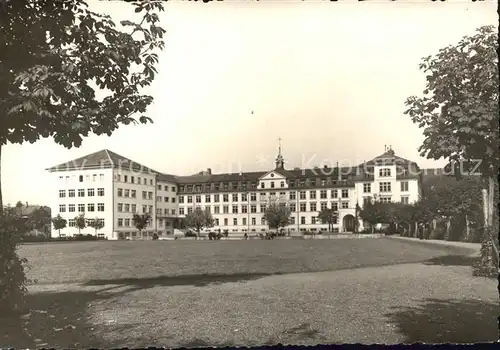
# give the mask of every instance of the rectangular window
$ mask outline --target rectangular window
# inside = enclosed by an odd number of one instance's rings
[[[342,202],[341,204],[341,208],[345,209],[349,208],[349,202]]]
[[[103,212],[104,210],[104,203],[98,203],[97,207],[99,212]]]
[[[409,188],[408,181],[404,181],[402,182],[401,183],[401,192],[408,192],[409,190]]]
[[[196,203],[201,203],[201,195],[196,195],[195,198]]]
[[[321,202],[320,205],[321,210],[323,210],[327,209],[327,202]]]
[[[215,226],[219,226],[219,220],[217,217],[215,220]]]
[[[299,194],[299,199],[301,200],[305,200],[306,198],[306,192],[304,191],[300,191]]]
[[[206,195],[205,197],[205,201],[206,203],[210,203],[211,201],[211,196],[210,195]]]
[[[104,174],[99,174],[100,182],[104,182]]]
[[[309,192],[309,198],[312,199],[316,199],[316,190],[313,190]]]
[[[321,190],[320,193],[320,198],[322,199],[326,199],[327,197],[327,191],[325,190]]]
[[[229,207],[228,205],[224,205],[223,208],[223,213],[225,214],[229,213]]]
[[[311,224],[316,224],[316,217],[311,217]]]
[[[301,224],[306,224],[306,218],[304,217],[299,218],[301,219]]]
[[[150,179],[150,185],[153,186],[154,185],[153,180],[154,179]]]
[[[169,201],[169,197],[165,197],[163,198],[164,202],[168,203]]]
[[[130,197],[130,191],[129,189],[125,189],[123,193],[125,198],[126,196],[127,198]]]
[[[151,200],[153,199],[153,192],[148,192],[148,199]]]
[[[136,198],[136,190],[131,190],[130,193],[130,197],[132,198]]]
[[[250,208],[250,212],[252,213],[256,213],[257,211],[257,206],[255,205],[251,205]]]
[[[294,191],[292,192],[290,192],[289,195],[289,199],[292,200],[296,200],[296,192]]]
[[[379,185],[379,192],[391,192],[391,183],[389,182],[381,182]]]
[[[389,168],[381,168],[383,169],[379,169],[379,177],[390,177],[391,175],[391,169]]]
[[[229,201],[229,197],[228,194],[223,194],[223,202],[228,202]]]
[[[66,205],[59,205],[59,212],[66,212]]]
[[[275,188],[275,184],[273,180],[271,183],[270,181],[271,188]]]
[[[178,200],[179,198],[179,201],[178,202],[182,204],[183,202],[184,204],[184,197],[183,196],[179,196]]]
[[[260,207],[262,213],[264,213],[266,211],[267,207],[267,205],[265,204],[261,204]]]
[[[285,187],[285,182],[283,181],[280,182],[280,187],[283,188]]]
[[[290,203],[289,206],[291,212],[295,212],[296,210],[296,204],[294,203]]]
[[[232,208],[232,213],[234,213],[234,214],[238,213],[238,206],[237,205],[233,205]]]
[[[342,189],[342,194],[341,192],[342,198],[349,198],[349,190],[347,189]]]
[[[69,204],[68,207],[68,211],[71,212],[75,212],[75,204]]]
[[[305,212],[307,210],[306,207],[306,203],[300,203],[300,210],[301,212]]]
[[[121,218],[120,217],[117,221],[117,225],[118,227],[122,227],[123,225],[123,219]]]
[[[68,227],[75,227],[76,225],[76,220],[74,219],[69,219],[68,222]]]
[[[220,196],[219,194],[215,194],[214,197],[214,202],[216,203],[220,202]]]
[[[331,208],[335,211],[338,211],[338,203],[336,202],[332,202],[331,204]]]
[[[401,199],[401,203],[404,204],[409,204],[409,197],[407,196],[402,196]]]
[[[256,197],[257,197],[256,193],[251,193],[250,201],[251,200],[252,201],[256,201]]]
[[[184,215],[184,208],[179,208],[179,215]]]
[[[317,208],[317,207],[316,203],[311,203],[309,204],[310,208],[310,212],[311,211],[315,212]]]
[[[149,210],[148,209],[149,214],[152,214],[153,212],[153,206],[151,205],[150,204],[148,208]]]
[[[247,205],[242,205],[241,208],[242,210],[241,211],[242,213],[246,213],[248,212],[248,208]]]
[[[78,204],[78,212],[81,213],[85,212],[85,204]]]
[[[233,218],[233,225],[235,226],[239,225],[238,224],[237,218]]]
[[[187,196],[187,203],[193,203],[193,199],[191,195]]]
[[[265,219],[263,216],[261,219],[261,225],[265,225],[266,223]]]
[[[85,195],[85,189],[78,189],[78,197],[84,197]]]
[[[265,183],[263,182],[261,182],[261,186],[259,187],[264,188],[265,188]]]
[[[331,198],[338,198],[338,190],[331,190]]]
[[[123,189],[119,188],[117,190],[117,195],[118,197],[122,197],[123,195]]]
[[[137,208],[136,204],[131,204],[131,211],[132,213],[136,213],[136,208]]]
[[[391,196],[381,196],[380,198],[380,202],[383,203],[390,203],[391,201]]]
[[[232,200],[233,202],[237,202],[238,200],[238,194],[232,194]]]
[[[363,186],[363,193],[371,193],[371,183],[364,183]]]
[[[130,227],[130,219],[125,219],[124,222],[125,227]]]
[[[97,191],[97,195],[100,196],[104,196],[104,188],[98,188]]]
[[[66,191],[64,190],[59,190],[59,198],[65,198],[66,196]]]
[[[130,176],[132,177],[130,179],[132,184],[136,183],[135,182],[135,180],[134,176]]]
[[[220,212],[220,206],[216,205],[218,206],[214,206],[214,214],[219,214]]]
[[[251,219],[251,225],[254,226],[256,225],[256,219],[257,218],[253,217]]]
[[[241,201],[243,202],[247,202],[248,200],[248,195],[246,193],[242,193],[244,194],[241,194]]]
[[[87,203],[87,211],[90,212],[94,212],[95,210],[95,205],[93,203],[89,203],[88,205]]]
[[[93,197],[95,194],[95,192],[93,188],[89,188],[88,190],[87,188],[87,196],[89,197]]]
[[[175,215],[174,216],[176,215],[176,210],[175,209],[171,209],[171,215]]]

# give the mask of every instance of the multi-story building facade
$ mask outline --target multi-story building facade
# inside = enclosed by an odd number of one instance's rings
[[[278,201],[287,205],[292,213],[289,227],[284,228],[290,232],[309,231],[326,231],[329,225],[321,223],[318,217],[320,211],[326,208],[334,209],[338,216],[333,226],[334,232],[353,232],[357,223],[361,230],[364,224],[358,219],[357,208],[361,208],[369,200],[411,203],[418,201],[421,193],[421,175],[417,164],[395,155],[391,148],[383,154],[370,161],[350,167],[329,167],[287,170],[280,150],[276,159],[276,168],[265,172],[250,172],[234,174],[212,174],[211,170],[190,176],[175,176],[154,171],[108,150],[104,150],[49,169],[55,175],[54,196],[51,207],[52,211],[68,219],[69,226],[61,232],[66,235],[78,233],[71,221],[78,213],[97,214],[98,219],[104,220],[105,225],[99,234],[110,239],[116,239],[121,231],[126,237],[138,238],[132,219],[134,213],[150,213],[152,217],[150,224],[143,232],[143,237],[150,237],[156,231],[160,236],[170,234],[188,213],[198,208],[210,211],[215,221],[215,226],[209,230],[257,233],[268,230],[263,214],[271,201]],[[93,233],[92,229],[86,229],[81,233]]]

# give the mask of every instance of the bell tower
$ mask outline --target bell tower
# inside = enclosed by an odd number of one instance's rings
[[[276,169],[284,169],[284,159],[281,153],[282,149],[281,144],[281,138],[278,139],[279,143],[278,154],[276,158]]]

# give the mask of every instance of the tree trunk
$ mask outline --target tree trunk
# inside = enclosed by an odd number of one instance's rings
[[[466,238],[465,236],[466,241],[470,241],[470,230],[469,219],[467,214],[465,214],[465,228]]]
[[[0,217],[3,213],[3,204],[2,195],[1,178],[2,172],[1,167],[2,153],[2,142],[0,138]]]
[[[446,227],[445,240],[449,240],[450,236],[451,223],[451,219],[449,218],[447,218]]]
[[[60,229],[58,230],[59,238],[61,238]]]
[[[418,222],[415,222],[414,225],[415,230],[414,231],[414,238],[418,238],[419,234],[419,231]]]

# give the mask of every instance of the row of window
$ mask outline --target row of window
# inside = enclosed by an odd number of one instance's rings
[[[379,192],[391,192],[391,182],[380,182],[379,185]],[[408,192],[409,190],[409,185],[408,181],[404,181],[400,182],[400,191],[403,192]],[[371,183],[364,183],[363,186],[363,193],[371,193]]]
[[[76,220],[74,219],[69,219],[68,222],[68,227],[76,227]],[[86,226],[89,227],[89,223],[90,224],[95,220],[93,219],[85,219]],[[105,223],[104,219],[97,219],[104,227]]]
[[[121,203],[117,203],[117,211],[119,212],[132,213],[137,213],[137,205],[135,204]],[[176,210],[174,209],[166,209],[157,208],[156,210],[156,214],[159,215],[163,214],[164,215],[171,215],[175,216],[176,214]],[[153,212],[153,206],[151,205],[142,205],[142,213],[147,213],[152,214]]]
[[[321,220],[317,217],[311,217],[309,223],[306,217],[300,217],[300,224],[322,224]],[[238,226],[239,223],[241,223],[241,226],[247,226],[248,224],[247,218],[242,218],[239,221],[238,218],[232,218],[232,226]],[[221,222],[223,223],[222,226],[229,226],[229,218],[225,218],[221,220],[218,218],[214,218],[215,226],[220,226]],[[250,226],[257,226],[257,218],[253,217],[250,220]],[[293,215],[290,219],[290,225],[296,225],[296,219]],[[266,225],[266,221],[264,218],[260,218],[260,225]],[[332,224],[338,224],[338,218],[334,216]]]
[[[226,191],[231,190],[238,190],[257,189],[258,182],[233,182],[229,183],[221,183],[189,185],[179,185],[179,192],[204,192],[224,190]],[[334,185],[343,184],[347,184],[348,176],[343,174],[340,180],[314,179],[288,180],[288,186],[289,188],[310,186],[308,187],[314,187],[319,185],[324,186],[328,184]],[[280,188],[284,188],[287,181],[279,181],[279,187],[275,183],[274,181],[270,181],[270,188]],[[265,182],[260,182],[260,188],[265,188]]]
[[[176,202],[176,198],[174,197],[167,197],[157,196],[156,201],[158,202],[162,202],[162,201],[166,203],[174,203]]]
[[[222,202],[229,202],[230,194],[215,194],[213,195],[205,195],[205,203],[209,203],[212,202],[212,197],[214,203],[220,202],[221,197],[222,195]],[[299,191],[299,200],[306,200],[307,192],[309,192],[308,199],[318,199],[317,190],[311,190],[309,191]],[[248,202],[248,194],[244,193],[240,194],[235,193],[231,195],[232,202],[238,202],[239,198],[243,202]],[[196,203],[202,203],[202,195],[186,196],[186,203],[193,203],[193,198]],[[270,192],[269,195],[264,192],[259,193],[260,200],[264,200],[269,197],[277,197],[277,192]],[[319,190],[319,199],[328,199],[328,190]],[[341,189],[341,198],[345,199],[349,198],[349,189]],[[297,198],[296,192],[288,192],[288,200],[296,200]],[[330,198],[338,198],[338,190],[330,190]],[[257,193],[250,193],[250,201],[257,201]],[[278,196],[281,199],[286,200],[286,192],[279,192]],[[184,196],[179,196],[179,203],[184,203]]]
[[[104,210],[104,203],[97,203],[97,205],[93,203],[88,203],[87,205],[83,204],[77,204],[79,205],[71,204],[67,204],[69,205],[63,204],[59,205],[59,212],[61,213],[65,213],[66,211],[71,212],[75,212],[84,213],[85,211],[90,212],[95,212],[97,207],[97,212],[103,212]]]
[[[380,196],[378,199],[378,201],[384,203],[388,203],[392,202],[392,197],[390,196]],[[401,196],[400,198],[400,202],[403,204],[409,204],[409,196]],[[363,200],[364,203],[371,202],[373,198],[369,197],[364,197]]]
[[[76,197],[77,194],[79,198],[80,197],[85,197],[86,194],[88,196],[86,197],[91,197],[95,196],[96,192],[94,188],[90,188],[86,190],[85,189],[81,189],[75,190],[76,189],[63,190],[59,190],[59,198],[66,198],[66,196],[71,198]],[[100,197],[104,196],[104,188],[97,188],[97,196],[101,196]]]
[[[323,210],[329,208],[334,210],[338,210],[338,202],[331,202],[329,206],[327,202],[321,202],[318,210]],[[194,210],[192,206],[187,208],[179,208],[179,215],[185,215],[187,209],[188,214]],[[317,203],[309,203],[309,211],[315,212],[318,211]],[[299,212],[307,212],[307,203],[299,203]],[[229,214],[230,205],[222,205],[222,214]],[[231,208],[232,209],[231,213],[235,214],[239,213],[240,206],[236,205],[232,205]],[[289,203],[288,206],[291,212],[295,212],[297,208],[296,203]],[[213,214],[221,214],[220,206],[213,206]],[[241,205],[241,213],[248,213],[248,205]],[[250,213],[257,213],[257,205],[250,205]],[[265,204],[260,204],[260,212],[263,213],[266,211],[267,205]],[[341,208],[345,209],[349,208],[349,202],[341,202]],[[212,212],[212,206],[205,206],[204,209],[205,211]]]
[[[157,187],[157,189],[161,191],[161,190],[168,191],[169,191],[169,186],[165,185],[158,184]],[[175,186],[171,186],[170,188],[172,192],[176,192],[176,188]]]
[[[115,174],[116,181],[121,182],[141,185],[148,185],[148,179],[146,178],[141,178],[140,176],[134,177],[136,176],[132,176],[116,174],[116,176]],[[154,186],[154,181],[153,179],[149,179],[149,184],[150,186]]]
[[[98,177],[100,182],[104,182],[104,174],[88,174],[86,175],[78,175],[78,182],[83,183],[85,178],[86,183],[87,182],[97,182]],[[68,184],[77,182],[77,175],[73,175],[69,176],[59,176],[59,182]]]
[[[118,188],[117,191],[117,195],[118,197],[135,198],[137,197],[137,191],[135,190],[126,189]],[[153,192],[149,191],[142,191],[142,199],[145,200],[153,200]]]
[[[120,227],[134,227],[133,220],[129,218],[124,218],[126,219],[120,218],[118,218],[117,221],[117,226]],[[151,228],[153,225],[152,221],[149,221],[146,227]]]

